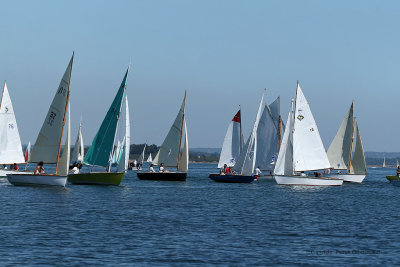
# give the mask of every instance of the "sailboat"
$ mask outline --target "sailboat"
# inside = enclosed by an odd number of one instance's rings
[[[300,87],[299,82],[297,82],[296,97],[296,101],[292,100],[291,110],[288,115],[286,126],[274,171],[274,178],[279,185],[299,185],[322,186],[337,186],[342,185],[343,179],[324,177],[316,177],[308,176],[305,172],[327,169],[331,167],[321,139],[319,133],[317,126],[308,103]]]
[[[338,173],[330,173],[329,177],[334,177],[342,179],[346,182],[352,182],[361,183],[366,176],[366,165],[363,147],[359,130],[356,118],[354,116],[354,103],[352,103],[340,127],[327,152],[328,158],[333,170],[338,170]],[[341,170],[347,170],[347,173],[340,173]],[[355,142],[355,151],[353,156],[353,148]]]
[[[382,163],[382,168],[386,168],[386,159],[384,156],[383,165]]]
[[[153,162],[152,156],[151,153],[150,153],[148,158],[146,162],[151,163]]]
[[[399,162],[396,158],[396,167],[397,169],[400,165],[399,166]]]
[[[171,167],[176,168],[176,172],[137,172],[138,178],[142,180],[157,180],[180,181],[185,181],[187,176],[189,157],[188,137],[187,132],[185,110],[186,96],[186,92],[180,109],[175,120],[170,129],[167,135],[153,161],[153,165],[159,165],[163,163],[166,167]],[[183,141],[183,151],[181,148]]]
[[[139,157],[137,161],[139,164],[140,162],[143,163],[144,162],[145,154],[146,144],[145,144],[142,152]]]
[[[71,74],[74,55],[72,57],[61,81],[43,124],[31,153],[30,162],[43,162],[46,164],[56,164],[55,174],[42,174],[38,175],[30,174],[7,174],[7,178],[10,183],[14,185],[46,185],[65,186],[69,167],[70,153],[70,114],[68,102],[69,100]],[[67,134],[62,154],[61,157],[61,146],[66,117],[68,117]]]
[[[126,91],[126,86],[129,69],[128,67],[118,91],[95,137],[94,138],[91,146],[87,152],[83,162],[87,165],[96,166],[101,166],[106,168],[106,172],[94,172],[74,174],[70,174],[68,177],[68,181],[73,184],[104,185],[119,185],[123,178],[127,169],[127,156],[129,156],[126,152],[123,158],[124,168],[118,168],[117,172],[111,172],[111,167],[113,155],[116,148],[114,146],[116,138],[118,124],[124,99],[126,108],[125,113],[126,122],[125,135],[125,152],[129,151],[129,145],[126,145],[129,140],[128,136],[129,134],[129,113],[127,99],[125,95]]]
[[[257,151],[257,132],[261,116],[261,113],[263,105],[264,94],[263,94],[259,105],[258,110],[252,131],[247,141],[238,157],[237,161],[234,167],[235,174],[225,174],[223,173],[215,175],[208,176],[213,180],[217,182],[234,183],[250,183],[256,178],[252,175],[254,170],[255,166]]]
[[[218,164],[218,168],[222,168],[225,164],[229,167],[233,167],[235,165],[237,157],[238,157],[242,150],[244,145],[242,130],[241,119],[241,110],[239,110],[235,115],[229,125],[226,133],[221,151],[219,160]]]
[[[4,165],[12,164],[16,163],[21,164],[26,162],[24,157],[19,133],[11,99],[8,90],[6,82],[4,84],[0,105],[0,164],[6,164]],[[20,173],[20,171],[9,169],[0,169],[0,178],[6,178],[7,174],[14,173]]]
[[[84,156],[84,146],[82,134],[82,118],[80,121],[79,128],[75,144],[71,154],[71,161],[74,162],[83,162]]]

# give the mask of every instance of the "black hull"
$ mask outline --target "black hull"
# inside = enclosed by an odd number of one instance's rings
[[[140,180],[150,180],[169,181],[186,181],[187,173],[179,172],[137,172],[137,175]]]
[[[215,181],[217,182],[230,183],[250,183],[256,178],[253,176],[233,175],[226,175],[214,174],[210,174],[209,177],[210,178]]]

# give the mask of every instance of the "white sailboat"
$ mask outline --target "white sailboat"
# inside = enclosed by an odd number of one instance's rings
[[[140,162],[144,162],[145,154],[145,150],[147,145],[145,144],[142,152],[139,157],[137,161]]]
[[[342,179],[347,182],[352,182],[361,183],[367,175],[366,166],[363,148],[361,138],[356,119],[354,116],[354,104],[352,103],[350,108],[345,117],[340,127],[327,152],[328,158],[333,169],[339,171],[336,173],[332,173],[328,176]],[[354,140],[355,142],[355,151],[353,156],[353,154]],[[342,170],[346,170],[348,173],[341,173]]]
[[[385,156],[383,162],[382,167],[385,168],[386,166],[386,160]]]
[[[9,93],[6,82],[4,84],[3,91],[0,104],[0,164],[4,164],[7,165],[16,163],[19,164],[25,163],[25,159],[23,153],[20,137],[16,120],[14,112],[13,107]],[[14,173],[20,173],[20,171],[9,169],[0,169],[0,176],[5,178],[7,174]]]
[[[56,169],[55,174],[42,174],[38,175],[30,174],[8,174],[7,178],[10,183],[14,185],[48,185],[65,186],[67,179],[70,156],[70,114],[68,104],[70,89],[70,81],[74,54],[72,57],[61,81],[43,124],[35,143],[31,155],[30,162],[43,162],[46,164],[56,163]],[[61,157],[61,146],[64,127],[67,115],[68,115],[67,136],[64,147],[63,152]]]
[[[396,168],[400,167],[399,166],[399,162],[400,161],[396,160]]]
[[[147,157],[147,161],[145,162],[152,163],[153,161],[152,156],[150,152],[148,159]]]
[[[154,165],[164,164],[164,167],[169,167],[176,168],[177,172],[137,172],[138,178],[142,180],[165,180],[182,181],[186,180],[189,160],[189,153],[188,138],[186,124],[185,108],[186,98],[186,92],[180,109],[177,116],[166,137],[153,161]],[[183,143],[183,150],[182,147],[182,141]]]
[[[296,97],[295,103],[292,99],[291,111],[289,113],[280,149],[274,171],[274,178],[279,185],[299,185],[322,186],[335,186],[342,185],[343,180],[335,178],[307,176],[305,172],[326,169],[331,167],[327,156],[316,124],[308,103],[298,83],[297,82]],[[289,141],[292,134],[292,142]]]
[[[82,118],[80,121],[79,128],[75,144],[71,154],[71,161],[74,162],[83,162],[84,156],[84,146],[82,132]]]
[[[229,125],[226,133],[221,151],[219,160],[218,164],[218,168],[222,168],[225,164],[229,167],[233,167],[235,165],[237,157],[238,157],[242,150],[244,145],[242,130],[241,123],[241,109],[235,115]]]

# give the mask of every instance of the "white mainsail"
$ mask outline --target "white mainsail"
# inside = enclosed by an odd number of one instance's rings
[[[182,153],[179,164],[179,166],[178,170],[183,172],[187,172],[188,170],[189,158],[189,154],[188,137],[186,123],[186,119],[184,119],[184,130],[183,132],[185,136],[184,141],[184,145]]]
[[[144,148],[141,154],[138,159],[138,162],[143,162],[145,157],[145,153],[146,145],[145,143]]]
[[[77,137],[73,150],[71,154],[71,161],[74,162],[79,162],[77,161],[83,162],[84,156],[84,146],[82,132],[82,120],[80,120],[79,128]]]
[[[328,169],[331,167],[323,144],[319,133],[318,128],[311,111],[308,103],[298,83],[297,88],[295,107],[293,142],[294,171],[306,171],[324,169]]]
[[[65,141],[63,151],[62,150],[62,155],[59,159],[58,165],[57,172],[56,174],[60,176],[68,176],[70,157],[70,131],[71,127],[70,114],[70,106],[68,106],[67,119],[68,119],[67,130],[66,140]]]
[[[386,158],[384,157],[383,163],[382,167],[386,167]]]
[[[261,117],[258,125],[257,134],[257,148],[256,161],[255,165],[263,170],[271,170],[274,168],[275,160],[276,160],[279,148],[279,139],[277,126],[273,118],[271,111],[267,105],[265,105],[264,110]]]
[[[151,153],[150,153],[148,158],[146,162],[151,163],[153,162],[152,156]]]
[[[286,126],[282,140],[282,141],[278,156],[275,166],[274,173],[276,175],[286,175],[290,176],[293,175],[293,149],[292,144],[290,138],[290,136],[292,132],[291,125],[292,127],[293,109],[293,99],[292,101],[292,107],[288,115]]]
[[[0,106],[0,164],[4,164],[23,163],[25,162],[19,133],[13,107],[6,83],[5,81]]]
[[[42,161],[45,163],[56,163],[58,159],[62,133],[67,102],[68,102],[69,90],[73,59],[73,55],[70,61],[61,81],[56,94],[52,102],[32,150],[30,162],[37,162]]]
[[[182,136],[183,118],[184,118],[185,111],[186,91],[185,96],[182,103],[181,107],[173,124],[170,129],[157,154],[153,161],[153,165],[158,165],[162,163],[167,167],[178,167],[178,157],[180,149],[180,145]]]
[[[351,162],[351,166],[350,173],[353,174],[366,174],[366,163],[364,153],[364,151],[359,130],[357,122],[355,122],[356,134],[356,145],[353,158]]]
[[[255,165],[257,152],[257,131],[262,112],[264,93],[261,98],[261,99],[256,117],[251,134],[246,143],[244,147],[242,152],[239,156],[234,168],[238,172],[243,175],[250,175],[253,173]]]
[[[396,160],[396,168],[400,167],[399,166],[399,162],[400,161]]]
[[[118,165],[118,172],[126,172],[128,168],[128,164],[130,152],[130,130],[129,111],[129,107],[127,95],[125,95],[125,136],[124,140],[123,149],[124,154],[121,159]]]
[[[332,168],[339,170],[343,170],[349,168],[351,158],[351,154],[353,147],[354,120],[353,102],[350,108],[347,113],[337,133],[328,149],[327,154],[330,163]]]
[[[226,133],[221,151],[219,160],[218,164],[218,168],[222,168],[226,164],[230,167],[235,166],[236,160],[243,148],[243,138],[241,124],[241,111],[239,110],[233,118],[229,125]]]

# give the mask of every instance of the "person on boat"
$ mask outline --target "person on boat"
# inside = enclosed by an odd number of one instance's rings
[[[5,169],[7,169],[7,165],[5,164],[3,164],[3,169],[7,170]]]
[[[35,169],[34,170],[34,174],[37,175],[44,174],[45,172],[45,171],[43,167],[44,164],[43,161],[40,161],[37,165]]]
[[[137,167],[137,163],[136,158],[133,163],[133,166],[136,167]]]
[[[399,178],[400,176],[400,166],[398,166],[397,169],[396,173]]]
[[[15,163],[13,165],[13,170],[14,170],[18,171],[19,169],[18,165]]]
[[[159,172],[170,172],[165,168],[164,163],[161,163],[159,168]]]
[[[254,174],[255,180],[257,180],[259,175],[262,173],[259,166],[255,169]]]
[[[303,171],[301,171],[300,176],[304,176],[302,177],[306,176],[305,172]]]
[[[155,165],[151,164],[150,163],[149,171],[151,172],[155,172],[155,171],[153,166]]]
[[[70,172],[71,173],[75,174],[79,174],[80,172],[80,170],[79,165],[81,164],[76,163],[78,164],[74,164],[74,166]]]

